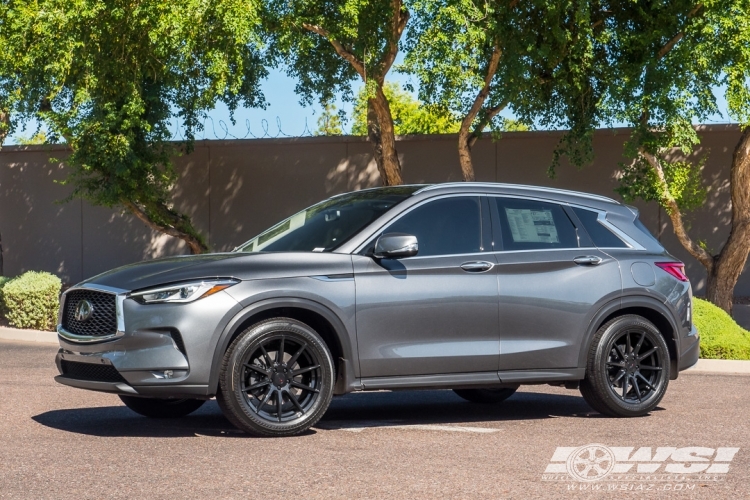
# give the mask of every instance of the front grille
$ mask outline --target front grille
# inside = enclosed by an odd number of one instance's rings
[[[115,294],[83,289],[69,291],[66,295],[62,323],[63,328],[72,334],[97,337],[112,335],[117,332],[116,299]],[[77,306],[84,300],[90,302],[93,307],[92,315],[83,321],[77,321],[75,317]]]
[[[120,382],[127,383],[118,371],[111,365],[87,363],[76,362],[64,360],[61,360],[62,373],[65,377],[74,379],[90,381],[118,383]]]

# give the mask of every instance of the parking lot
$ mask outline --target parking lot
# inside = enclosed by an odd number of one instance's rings
[[[478,406],[465,402],[449,391],[355,393],[335,399],[323,420],[308,434],[286,439],[257,439],[237,432],[223,417],[214,401],[180,421],[150,420],[129,412],[116,396],[73,389],[53,382],[55,345],[0,341],[0,498],[283,498],[544,498],[615,497],[746,498],[750,496],[750,397],[746,394],[750,377],[686,374],[673,381],[659,409],[647,417],[627,420],[605,418],[591,411],[576,391],[547,386],[526,386],[501,406]],[[544,474],[558,447],[577,447],[591,443],[614,447],[672,447],[739,448],[725,473],[702,479],[675,476],[589,483],[571,480],[551,480]]]

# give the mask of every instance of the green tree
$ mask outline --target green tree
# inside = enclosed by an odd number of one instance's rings
[[[601,49],[596,42],[602,30],[605,7],[600,11],[594,7],[595,2],[534,0],[523,2],[517,0],[481,2],[474,0],[417,0],[414,6],[415,16],[409,32],[404,70],[415,74],[420,82],[420,99],[449,110],[461,118],[458,141],[460,164],[465,181],[475,180],[470,150],[486,128],[497,132],[512,125],[528,128],[541,119],[540,124],[546,127],[571,128],[561,147],[579,164],[583,164],[589,155],[578,150],[579,139],[586,134],[585,121],[592,118],[592,109],[582,107],[578,99],[588,97],[582,90],[591,91],[591,73],[607,69],[604,65],[593,63]],[[499,114],[506,109],[512,109],[519,119],[510,125]],[[550,113],[547,108],[554,108],[556,113]],[[583,116],[581,108],[589,114]]]
[[[386,82],[383,88],[384,93],[389,103],[394,125],[394,131],[396,135],[422,134],[445,134],[458,132],[460,125],[460,121],[448,111],[435,106],[425,105],[414,98],[412,94],[402,89],[396,82]],[[363,86],[357,94],[353,111],[353,118],[352,135],[367,135],[367,97],[366,90]]]
[[[170,190],[178,177],[171,162],[173,155],[191,151],[196,130],[200,130],[202,116],[220,100],[234,110],[238,105],[253,106],[264,103],[257,82],[266,74],[259,51],[261,43],[258,36],[259,8],[249,0],[188,0],[172,4],[154,0],[135,2],[123,0],[41,0],[34,2],[12,0],[3,4],[2,16],[4,56],[0,60],[5,100],[19,115],[32,114],[46,124],[52,141],[63,138],[72,151],[65,161],[71,171],[66,181],[74,187],[71,198],[81,196],[95,204],[126,209],[151,228],[183,240],[194,254],[208,250],[205,242],[186,215],[180,213],[171,205]],[[170,143],[174,119],[183,124],[186,139],[180,146]]]
[[[605,26],[606,71],[595,76],[600,94],[585,104],[598,120],[629,123],[633,128],[627,151],[633,162],[626,166],[619,191],[626,199],[639,198],[658,201],[669,215],[675,234],[683,247],[705,267],[707,274],[706,294],[709,301],[731,313],[733,290],[750,253],[750,19],[750,0],[724,0],[697,2],[682,0],[658,4],[637,0],[608,5]],[[705,157],[696,162],[672,159],[679,150],[687,157],[700,145],[700,138],[692,124],[718,112],[714,88],[726,88],[725,94],[730,117],[739,123],[741,133],[733,155],[729,178],[731,198],[731,232],[719,252],[713,253],[693,237],[685,221],[687,213],[703,203],[705,192],[702,182],[701,167]]]
[[[326,103],[322,112],[317,121],[318,126],[313,135],[322,136],[339,136],[344,134],[342,124],[342,119],[341,112],[337,112],[337,109],[335,105],[331,103]]]
[[[278,62],[285,65],[289,74],[299,80],[296,88],[304,103],[311,103],[315,95],[323,103],[330,102],[336,94],[348,99],[354,98],[350,87],[357,77],[364,82],[368,101],[367,132],[374,149],[374,154],[383,185],[402,184],[401,168],[396,149],[394,126],[390,106],[383,89],[386,76],[393,64],[399,51],[399,42],[410,15],[401,0],[374,0],[366,2],[358,0],[269,0],[266,17],[273,54]]]

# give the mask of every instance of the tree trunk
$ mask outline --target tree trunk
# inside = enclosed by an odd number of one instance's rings
[[[472,134],[472,126],[475,120],[482,108],[490,92],[492,82],[497,70],[502,53],[497,44],[493,48],[492,54],[488,63],[487,71],[485,75],[483,87],[479,91],[466,115],[462,121],[459,131],[458,142],[458,146],[459,160],[464,181],[471,182],[475,180],[475,177],[471,155],[471,149],[484,128],[489,122],[501,109],[493,108],[490,113],[494,110],[494,114],[488,114],[489,118],[485,118],[482,123],[477,125]]]
[[[713,271],[709,273],[707,285],[707,299],[731,314],[734,288],[745,266],[750,250],[750,127],[746,127],[734,151],[730,175],[730,186],[732,205],[731,231],[726,243],[715,260]]]
[[[194,228],[188,217],[178,213],[159,202],[146,207],[142,207],[130,200],[123,200],[122,203],[129,211],[150,228],[154,230],[182,240],[187,244],[192,255],[208,252],[208,247]]]
[[[396,148],[395,131],[389,103],[383,92],[382,85],[378,83],[376,94],[373,98],[368,99],[368,112],[367,116],[368,138],[373,143],[374,154],[383,186],[390,186],[403,184],[401,173],[401,167]]]

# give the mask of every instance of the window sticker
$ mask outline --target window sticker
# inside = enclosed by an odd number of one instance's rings
[[[506,215],[509,223],[513,240],[517,243],[537,242],[546,243],[559,243],[559,239],[556,227],[554,221],[552,211],[548,209],[517,209],[505,208]]]

